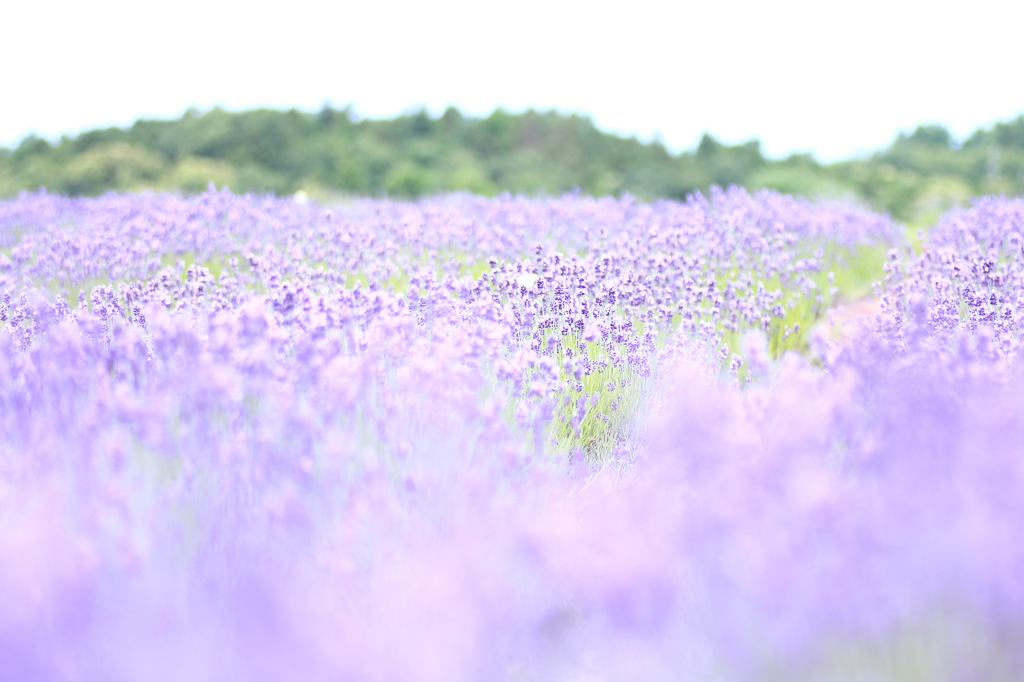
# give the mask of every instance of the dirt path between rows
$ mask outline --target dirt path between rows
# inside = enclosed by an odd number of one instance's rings
[[[874,297],[869,297],[846,303],[828,310],[823,318],[815,326],[814,331],[820,330],[829,339],[843,345],[852,341],[865,331],[862,322],[867,318],[871,318],[880,313],[881,309],[878,299]]]

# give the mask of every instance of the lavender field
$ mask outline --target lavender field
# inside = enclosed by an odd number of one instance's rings
[[[72,200],[39,192],[0,205],[0,679],[72,681],[718,681],[1017,680],[1024,664],[1024,370],[1018,356],[1024,313],[1024,199],[987,198],[948,214],[916,240],[890,219],[842,204],[815,204],[770,192],[713,191],[681,203],[620,199],[445,196],[413,203],[365,200],[334,207],[213,191],[191,198],[152,193]],[[841,317],[861,300],[869,314]]]

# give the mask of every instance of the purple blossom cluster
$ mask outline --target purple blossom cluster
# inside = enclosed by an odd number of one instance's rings
[[[1008,679],[1023,665],[1020,521],[1024,516],[1021,394],[1024,384],[1008,358],[977,351],[1003,342],[985,323],[957,327],[967,360],[930,352],[938,332],[916,332],[907,313],[921,262],[961,234],[997,241],[1013,202],[947,218],[919,259],[892,258],[877,330],[828,355],[827,367],[768,342],[793,333],[791,311],[830,305],[827,274],[861,246],[900,246],[891,221],[853,208],[732,189],[681,203],[569,197],[545,200],[448,196],[412,204],[365,200],[332,208],[214,191],[189,200],[166,195],[115,195],[75,201],[38,193],[0,204],[0,669],[11,680],[543,680]],[[1017,254],[1000,259],[1009,273]]]
[[[981,355],[993,360],[1010,361],[1017,354],[1024,315],[1024,200],[987,197],[977,200],[970,209],[957,209],[942,217],[919,253],[891,251],[881,296],[883,311],[880,334],[906,352],[926,347],[933,352],[950,356]]]
[[[264,301],[287,336],[284,347],[340,333],[344,353],[358,356],[366,350],[368,327],[381,317],[412,316],[416,330],[483,317],[497,324],[505,334],[477,343],[474,357],[489,363],[498,380],[513,388],[516,414],[536,434],[583,447],[589,456],[616,448],[625,425],[619,407],[640,400],[662,347],[673,334],[715,368],[726,365],[738,376],[742,361],[735,338],[749,326],[783,339],[799,329],[786,313],[807,298],[824,307],[826,295],[814,279],[836,260],[835,248],[892,241],[895,227],[885,219],[842,205],[815,206],[767,191],[756,196],[734,189],[680,203],[639,204],[633,200],[566,198],[540,201],[509,197],[493,200],[458,195],[414,204],[365,201],[334,211],[290,201],[213,192],[188,200],[166,195],[111,195],[95,200],[71,200],[44,194],[28,195],[0,207],[0,234],[20,236],[0,265],[0,290],[17,299],[0,310],[20,348],[27,348],[49,319],[61,319],[87,307],[99,320],[105,336],[113,319],[145,329],[146,310],[159,309],[198,316],[239,309],[255,297]],[[573,411],[587,414],[551,436],[551,421]],[[51,301],[47,315],[24,297]]]

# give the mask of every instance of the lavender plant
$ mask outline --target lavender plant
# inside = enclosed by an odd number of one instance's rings
[[[883,314],[879,321],[881,335],[894,345],[910,353],[925,345],[932,352],[951,356],[977,352],[994,360],[1011,361],[1017,351],[1024,298],[1021,280],[1021,252],[1024,247],[1024,200],[989,197],[978,200],[971,209],[957,209],[944,216],[918,254],[892,250],[880,292]]]
[[[854,209],[732,189],[681,203],[569,197],[546,200],[449,196],[411,204],[367,200],[332,208],[214,191],[189,200],[163,195],[114,195],[77,201],[36,193],[0,205],[0,667],[16,679],[465,680],[876,679],[1009,679],[1020,664],[1019,524],[1018,377],[999,335],[965,324],[958,359],[930,352],[933,335],[910,330],[902,306],[929,260],[892,259],[881,285],[886,307],[877,332],[814,360],[806,333],[835,299],[860,287],[873,254],[903,247],[890,220]],[[950,220],[996,241],[1005,224],[955,213]]]

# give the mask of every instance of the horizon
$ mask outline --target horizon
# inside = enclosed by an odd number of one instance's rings
[[[769,159],[807,152],[823,163],[871,154],[919,125],[942,124],[957,138],[1024,113],[1024,103],[1014,89],[1015,29],[1024,19],[1024,9],[982,0],[967,14],[951,5],[871,1],[852,9],[791,0],[769,7],[746,1],[725,7],[693,2],[668,8],[646,0],[616,14],[569,2],[480,8],[463,0],[443,0],[426,7],[405,0],[383,7],[344,2],[326,9],[301,0],[286,14],[238,11],[233,3],[186,0],[173,6],[138,7],[122,0],[102,0],[87,7],[61,1],[47,7],[21,4],[9,11],[11,30],[0,45],[0,57],[9,67],[4,91],[13,105],[0,112],[0,145],[11,148],[30,134],[50,140],[98,128],[129,125],[140,118],[176,119],[189,108],[237,111],[261,107],[316,111],[325,101],[377,120],[424,107],[434,116],[451,104],[467,115],[481,117],[499,107],[514,113],[530,108],[588,115],[600,130],[649,142],[658,139],[674,154],[695,147],[704,132],[729,145],[757,139]]]
[[[312,116],[328,107],[338,112],[346,112],[354,122],[365,120],[384,121],[417,114],[424,110],[431,119],[438,120],[448,108],[455,108],[466,118],[481,120],[500,110],[513,115],[520,115],[532,110],[540,114],[554,113],[564,117],[579,116],[589,120],[599,132],[627,139],[633,138],[644,144],[662,143],[672,156],[695,152],[703,135],[708,135],[719,142],[731,146],[754,142],[759,143],[762,156],[767,160],[777,161],[796,155],[809,155],[824,165],[850,160],[864,159],[891,146],[901,136],[910,135],[919,127],[940,126],[950,132],[952,147],[958,147],[974,133],[981,130],[989,130],[996,124],[1009,122],[1024,115],[1024,110],[1013,116],[993,120],[960,134],[940,121],[925,121],[896,131],[885,144],[840,158],[822,159],[812,151],[793,150],[785,154],[773,155],[766,150],[764,140],[758,137],[734,140],[724,139],[707,130],[687,148],[674,148],[666,143],[659,133],[646,137],[635,133],[613,130],[603,126],[587,112],[528,106],[515,110],[499,105],[484,113],[469,112],[453,104],[434,110],[424,105],[407,107],[391,116],[364,115],[351,103],[338,104],[326,100],[320,107],[309,109],[296,107],[255,106],[247,108],[232,108],[216,105],[205,108],[188,106],[176,116],[140,116],[130,121],[102,124],[48,136],[31,131],[12,143],[0,143],[0,149],[15,150],[21,142],[34,137],[58,145],[63,138],[74,139],[91,131],[115,128],[127,130],[140,121],[179,121],[191,113],[201,116],[218,109],[234,114],[263,109],[285,112],[291,110]]]

